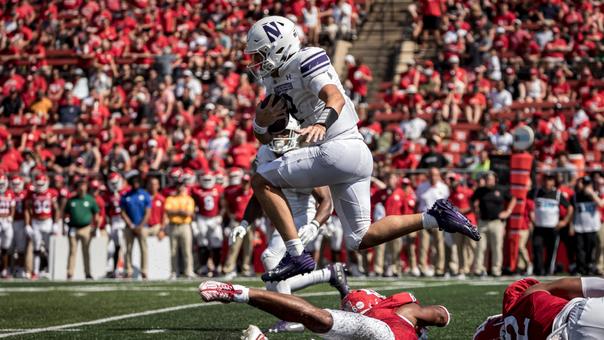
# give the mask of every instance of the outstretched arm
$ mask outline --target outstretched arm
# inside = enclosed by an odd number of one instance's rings
[[[546,291],[555,296],[570,300],[577,297],[604,297],[604,278],[594,277],[573,278],[569,277],[560,279],[546,283],[541,283],[531,286],[525,291],[524,296],[525,296],[538,291]]]
[[[288,295],[259,289],[249,288],[249,299],[248,304],[273,315],[280,319],[285,321],[302,323],[306,328],[316,333],[326,333],[332,328],[333,320],[330,313],[323,309],[316,307],[305,300],[293,295]]]
[[[396,314],[405,318],[416,326],[422,327],[433,326],[443,327],[447,326],[450,321],[450,315],[448,311],[444,306],[438,305],[434,305],[422,306],[415,303],[411,303],[402,306],[397,309]]]

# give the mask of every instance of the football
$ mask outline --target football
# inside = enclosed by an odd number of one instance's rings
[[[282,100],[286,104],[285,100],[282,96],[272,93],[274,94],[269,94],[264,98],[260,104],[260,109],[268,109],[280,106]],[[269,133],[274,134],[278,134],[284,131],[288,123],[289,119],[289,115],[287,115],[283,118],[278,120],[271,125],[270,125],[268,129]]]

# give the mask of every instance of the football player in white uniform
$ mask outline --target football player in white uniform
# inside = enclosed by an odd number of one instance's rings
[[[294,188],[282,189],[291,210],[296,228],[306,227],[311,224],[318,228],[322,228],[329,218],[333,210],[331,195],[328,187],[321,187],[317,188]],[[323,269],[315,270],[306,274],[294,276],[282,281],[274,282],[267,282],[266,286],[268,290],[286,294],[302,289],[310,285],[329,282],[333,286],[338,289],[342,296],[346,295],[348,291],[344,266],[340,263],[334,263]],[[299,123],[291,116],[284,131],[273,139],[268,145],[262,145],[258,151],[254,168],[272,161],[290,151],[297,149]],[[270,238],[268,246],[262,254],[262,261],[267,271],[275,268],[287,250],[283,240],[277,230],[274,230]],[[253,221],[262,216],[262,210],[256,199],[252,198],[245,211],[244,219],[249,226],[254,224],[246,221]],[[304,331],[303,324],[280,321],[269,329],[269,332],[281,332]],[[243,238],[247,232],[247,227],[239,225],[235,228],[230,236],[230,244],[234,243],[237,237]],[[302,242],[309,245],[313,244],[313,239],[303,239]],[[307,232],[306,237],[312,237]]]
[[[332,194],[336,211],[341,220],[348,248],[365,249],[422,229],[440,228],[450,232],[461,232],[475,239],[480,238],[476,228],[462,215],[444,200],[436,203],[434,208],[425,213],[405,216],[390,216],[370,226],[370,178],[373,166],[372,155],[357,128],[358,117],[352,101],[347,97],[327,54],[323,49],[314,47],[301,49],[294,22],[279,16],[268,16],[256,22],[248,32],[245,53],[252,55],[253,62],[250,68],[262,81],[269,94],[257,109],[253,124],[255,137],[263,144],[268,144],[274,138],[269,128],[287,120],[289,113],[302,123],[300,134],[305,137],[306,146],[292,151],[259,167],[252,180],[255,195],[266,213],[285,241],[287,254],[277,266],[263,275],[263,281],[279,281],[315,269],[315,263],[310,254],[304,251],[304,246],[296,229],[294,221],[281,188],[303,188],[329,186]],[[310,225],[300,230],[300,234],[310,233],[316,235],[319,230],[316,226]]]

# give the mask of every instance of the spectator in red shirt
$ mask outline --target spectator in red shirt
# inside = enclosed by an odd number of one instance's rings
[[[163,218],[164,214],[164,206],[165,200],[164,196],[160,192],[160,183],[158,177],[151,177],[148,181],[147,187],[151,196],[151,208],[149,217],[148,222],[148,236],[156,236],[160,241],[166,236],[165,229],[165,222]]]
[[[372,72],[370,68],[365,64],[361,58],[356,58],[356,65],[353,70],[352,75],[352,79],[350,79],[352,83],[352,88],[353,100],[358,104],[366,103],[367,101],[368,83],[373,80]]]
[[[449,173],[446,177],[448,183],[451,189],[451,193],[449,199],[453,205],[473,223],[477,223],[476,217],[471,208],[470,200],[473,194],[473,190],[464,184],[461,175],[454,173]],[[463,277],[467,275],[471,274],[471,269],[473,263],[476,246],[476,242],[467,242],[461,237],[457,237],[460,235],[454,235],[454,247],[451,248],[456,250],[451,252],[451,258],[450,262],[454,263],[449,267],[459,267],[458,274]]]
[[[372,197],[374,209],[374,222],[379,219],[375,215],[384,215],[380,218],[391,215],[400,215],[404,213],[406,202],[406,194],[399,185],[399,176],[394,173],[390,173],[387,178],[386,183],[386,188],[377,191]],[[375,247],[374,268],[374,273],[377,275],[388,277],[401,275],[401,268],[400,253],[402,249],[402,238],[397,239]],[[388,267],[385,270],[384,263],[386,256],[390,258]]]
[[[422,0],[420,4],[421,8],[420,9],[423,15],[422,26],[422,41],[426,43],[429,37],[429,33],[432,32],[435,36],[437,43],[441,44],[441,37],[440,33],[441,25],[441,19],[442,15],[445,10],[444,1],[440,0]]]
[[[251,165],[256,153],[256,148],[253,144],[246,142],[246,133],[241,130],[237,130],[233,138],[233,143],[228,153],[227,162],[230,166],[234,167],[238,167],[247,170],[251,169]]]

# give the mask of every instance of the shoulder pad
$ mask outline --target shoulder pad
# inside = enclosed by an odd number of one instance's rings
[[[300,51],[298,59],[299,60],[300,72],[303,78],[311,77],[326,70],[331,64],[330,60],[325,50],[321,48],[315,47],[310,47]]]

